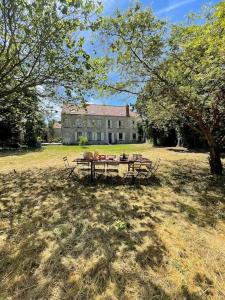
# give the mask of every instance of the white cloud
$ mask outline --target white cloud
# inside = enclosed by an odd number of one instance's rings
[[[192,3],[196,0],[182,0],[184,1],[180,1],[176,3],[170,5],[157,11],[157,12],[155,13],[160,14],[166,13],[181,7],[190,3]]]

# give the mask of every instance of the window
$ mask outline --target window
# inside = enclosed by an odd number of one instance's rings
[[[64,121],[64,127],[69,127],[69,121],[70,120],[66,119]]]
[[[118,128],[122,128],[123,127],[123,123],[120,119],[118,122]]]
[[[88,119],[87,122],[87,127],[90,128],[92,127],[92,120]]]
[[[136,140],[136,133],[133,133],[133,140]]]
[[[78,132],[77,134],[77,138],[79,142],[80,137],[82,136],[82,132]]]
[[[97,132],[97,141],[101,141],[101,132]]]
[[[108,120],[108,128],[112,128],[112,120]]]
[[[77,128],[78,128],[82,127],[81,120],[79,119],[76,120]]]
[[[101,120],[97,120],[97,127],[100,128],[101,128],[102,124],[101,126]]]
[[[76,120],[72,120],[71,123],[72,123],[72,127],[76,127]]]
[[[83,119],[81,123],[82,125],[82,127],[87,127],[87,120],[85,119]]]
[[[87,137],[88,141],[91,141],[92,139],[92,133],[91,132],[87,132]]]
[[[119,133],[119,139],[120,141],[123,140],[123,133]]]
[[[132,127],[135,128],[135,121],[133,119],[132,123]]]

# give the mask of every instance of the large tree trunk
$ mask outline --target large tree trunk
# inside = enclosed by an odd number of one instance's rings
[[[223,167],[221,159],[221,154],[219,150],[214,146],[211,145],[210,148],[210,153],[209,160],[211,172],[211,174],[216,175],[222,175],[223,173]]]
[[[221,158],[221,153],[218,146],[217,145],[209,127],[205,126],[205,123],[204,126],[202,121],[200,124],[200,128],[201,128],[208,143],[210,155],[209,156],[209,161],[211,173],[213,175],[223,175],[223,166]]]
[[[184,146],[183,143],[183,138],[180,127],[177,127],[176,129],[177,143],[176,147],[183,147]]]

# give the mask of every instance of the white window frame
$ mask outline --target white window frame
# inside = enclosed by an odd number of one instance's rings
[[[97,141],[101,141],[101,132],[97,132],[96,134],[97,138]]]
[[[107,121],[107,128],[110,129],[112,128],[112,121],[113,120],[109,119]]]
[[[124,139],[124,133],[123,132],[119,132],[118,135],[118,139],[119,141],[123,141]],[[120,138],[120,135],[122,135],[122,138]]]
[[[78,131],[77,134],[77,139],[79,142],[79,138],[84,135],[83,134],[81,131]]]
[[[92,134],[93,139],[91,140],[96,141],[97,141],[97,134],[98,133],[94,132]]]
[[[118,128],[121,129],[123,128],[123,120],[118,120]]]
[[[95,127],[100,128],[102,127],[102,120],[100,119],[98,119],[96,123],[97,123],[97,126]]]
[[[92,132],[90,131],[87,132],[87,137],[88,141],[92,141]]]

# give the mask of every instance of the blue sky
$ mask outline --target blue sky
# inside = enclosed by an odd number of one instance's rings
[[[151,7],[156,15],[160,17],[164,17],[173,22],[178,22],[184,20],[189,12],[196,12],[200,10],[202,6],[206,5],[211,5],[215,4],[219,2],[218,0],[213,0],[209,1],[203,0],[140,0],[141,4],[145,7]],[[112,15],[114,11],[118,8],[121,10],[126,10],[133,2],[133,0],[101,0],[104,4],[104,15]]]
[[[192,12],[196,13],[201,11],[201,8],[205,5],[213,5],[221,1],[218,0],[213,0],[209,1],[203,0],[140,0],[141,4],[145,7],[150,7],[157,16],[161,18],[165,19],[170,23],[176,23],[181,22],[186,20],[188,14]],[[89,98],[88,101],[89,103],[102,104],[123,105],[135,102],[135,98],[128,94],[123,93],[123,94],[114,95],[107,98]],[[132,0],[102,0],[104,7],[104,15],[113,15],[116,9],[123,11],[125,10],[135,2]]]
[[[211,1],[203,0],[140,0],[141,4],[145,7],[149,7],[152,9],[156,16],[165,19],[170,23],[176,23],[181,22],[186,20],[188,14],[192,13],[192,12],[196,13],[200,12],[202,7],[205,5],[214,5],[220,2],[220,0],[209,0]],[[104,98],[91,97],[86,99],[89,103],[100,104],[123,105],[127,104],[134,103],[136,99],[129,94],[123,93]],[[104,7],[104,15],[113,15],[116,9],[124,11],[131,6],[134,2],[134,0],[102,0]],[[87,33],[85,36],[87,45],[90,44],[90,40],[92,40],[92,33]],[[60,119],[60,113],[61,109],[56,105],[56,110],[59,110],[55,118]],[[86,50],[91,52],[91,47],[87,47]],[[114,74],[114,78],[116,78],[117,74]]]

